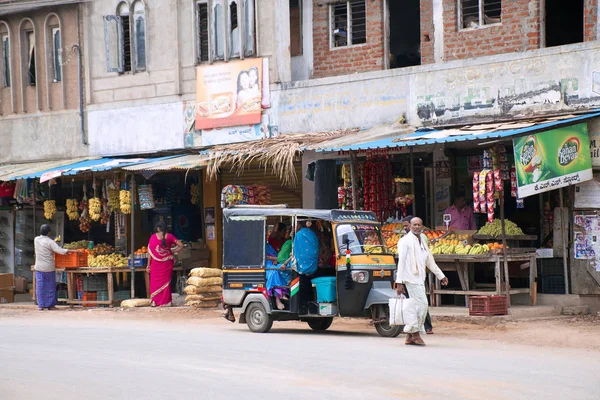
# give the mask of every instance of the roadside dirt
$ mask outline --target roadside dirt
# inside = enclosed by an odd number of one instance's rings
[[[577,317],[559,317],[551,319],[507,321],[502,319],[486,318],[434,318],[433,322],[435,335],[467,339],[496,341],[503,343],[540,347],[585,349],[600,352],[600,316],[579,316]],[[127,320],[178,323],[190,322],[204,324],[231,326],[233,325],[220,317],[222,309],[197,309],[185,307],[163,308],[138,308],[134,309],[108,308],[93,309],[60,307],[55,311],[39,311],[34,307],[0,306],[0,325],[3,318],[54,318],[77,319]],[[375,330],[365,320],[347,319],[336,319],[331,329],[338,331],[362,332],[376,335]],[[308,329],[306,324],[297,322],[284,322],[274,326],[289,329]]]

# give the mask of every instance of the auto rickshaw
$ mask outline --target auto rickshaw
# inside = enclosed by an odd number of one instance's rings
[[[389,298],[396,296],[393,286],[396,270],[394,259],[387,249],[381,234],[381,226],[373,212],[334,210],[291,209],[284,206],[233,206],[223,210],[223,300],[225,305],[241,309],[239,323],[246,323],[251,331],[264,333],[270,330],[274,321],[304,321],[315,331],[323,331],[329,328],[335,317],[368,318],[382,337],[397,337],[403,327],[389,325]],[[283,287],[289,291],[289,298],[285,303],[285,308],[281,310],[276,307],[274,299],[268,295],[266,288],[266,242],[267,218],[288,219],[294,227],[309,221],[329,221],[332,230],[335,264],[331,279],[335,279],[335,292],[329,302],[320,302],[310,276],[302,275],[292,270],[289,286]]]

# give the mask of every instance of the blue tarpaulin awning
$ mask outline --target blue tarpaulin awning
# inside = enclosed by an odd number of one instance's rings
[[[495,140],[514,136],[527,134],[536,131],[543,131],[588,120],[600,116],[600,111],[596,110],[595,112],[583,115],[568,115],[556,117],[538,118],[501,123],[474,125],[460,128],[439,130],[433,129],[422,129],[410,134],[363,142],[342,146],[328,146],[326,142],[322,144],[314,151],[323,152],[354,151],[429,145],[443,143],[461,142],[468,141]]]

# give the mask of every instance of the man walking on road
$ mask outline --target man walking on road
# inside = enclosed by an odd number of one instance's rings
[[[411,232],[398,241],[398,267],[396,279],[398,295],[408,292],[409,297],[416,301],[418,308],[417,314],[418,318],[416,325],[406,325],[403,332],[407,333],[406,345],[423,345],[425,344],[420,335],[421,332],[425,333],[424,325],[428,310],[428,302],[425,289],[426,269],[434,273],[444,286],[448,285],[448,280],[437,265],[428,247],[426,238],[422,233],[422,220],[419,218],[413,218],[410,222],[410,228]]]

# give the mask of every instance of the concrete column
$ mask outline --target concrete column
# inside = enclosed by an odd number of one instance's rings
[[[443,0],[432,0],[433,6],[433,14],[434,36],[434,59],[436,63],[443,62],[444,60],[444,32],[443,9]]]

